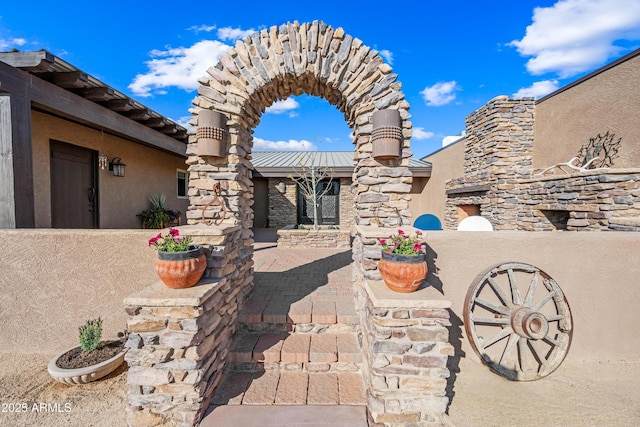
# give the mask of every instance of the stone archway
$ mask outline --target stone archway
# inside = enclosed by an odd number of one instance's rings
[[[448,342],[449,302],[425,300],[430,295],[396,300],[374,295],[383,286],[376,265],[381,253],[376,238],[388,236],[389,228],[410,223],[409,205],[412,176],[409,167],[411,126],[407,104],[395,74],[376,52],[340,29],[315,21],[311,23],[289,23],[253,34],[229,49],[203,79],[194,103],[192,125],[207,116],[218,121],[217,126],[200,126],[196,134],[190,135],[187,151],[190,176],[186,233],[208,248],[207,271],[197,286],[169,294],[159,282],[125,299],[129,332],[127,360],[129,364],[127,422],[133,426],[172,422],[187,426],[199,423],[219,382],[238,326],[238,313],[253,285],[252,207],[253,195],[251,153],[253,132],[266,108],[278,100],[303,93],[324,98],[342,112],[355,137],[353,188],[355,204],[352,251],[354,264],[353,285],[359,321],[369,416],[374,423],[432,422],[443,414],[446,407],[447,357],[454,349]],[[394,139],[401,144],[398,155],[389,159],[373,158],[373,144],[380,140]],[[383,110],[398,110],[402,124],[373,129],[373,113]],[[211,149],[219,156],[199,156],[200,142],[228,139],[224,152]],[[225,114],[225,120],[213,111]]]
[[[192,112],[197,116],[201,110],[216,110],[228,116],[229,148],[227,157],[213,161],[192,154],[187,161],[191,174],[197,174],[197,178],[190,181],[192,200],[187,217],[190,224],[202,223],[202,213],[209,200],[211,180],[221,183],[221,193],[229,205],[229,222],[247,230],[251,228],[251,198],[246,196],[252,192],[250,158],[252,146],[252,131],[259,123],[261,114],[276,101],[295,95],[306,94],[323,98],[342,112],[349,127],[353,130],[355,151],[354,187],[356,206],[355,223],[367,226],[375,216],[382,225],[396,225],[410,222],[409,204],[411,185],[411,173],[408,168],[409,142],[411,131],[407,103],[396,76],[379,54],[340,28],[334,28],[322,22],[289,23],[263,30],[236,43],[202,79]],[[372,130],[371,117],[374,112],[383,109],[399,110],[402,121],[402,158],[394,160],[375,160],[372,156],[371,134]],[[196,154],[197,137],[191,136],[188,153]],[[196,116],[191,122],[196,126],[198,121]]]

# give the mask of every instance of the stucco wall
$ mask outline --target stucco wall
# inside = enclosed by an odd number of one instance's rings
[[[178,210],[183,214],[183,223],[186,223],[185,213],[189,204],[188,199],[177,199],[176,169],[187,170],[185,159],[129,141],[83,126],[39,112],[32,111],[32,133],[33,155],[35,227],[40,228],[51,227],[50,140],[55,140],[98,151],[103,150],[110,160],[114,157],[120,157],[126,165],[125,177],[116,177],[106,168],[98,171],[100,222],[100,228],[140,228],[140,220],[135,215],[149,207],[148,197],[154,193],[167,195],[166,208]]]
[[[530,263],[543,270],[555,279],[564,292],[572,310],[575,328],[572,345],[567,358],[575,360],[608,360],[637,359],[640,354],[640,341],[634,338],[640,331],[636,306],[640,296],[637,279],[640,275],[640,241],[635,233],[614,232],[594,233],[543,232],[539,233],[503,231],[488,232],[431,231],[424,234],[429,247],[428,255],[430,272],[427,280],[437,289],[443,290],[445,298],[452,302],[454,327],[461,332],[465,329],[460,322],[465,294],[477,275],[494,264],[510,261]],[[0,349],[6,352],[51,354],[76,343],[77,327],[89,319],[100,316],[105,320],[106,336],[112,336],[126,325],[126,316],[123,310],[123,298],[157,280],[154,266],[155,252],[145,246],[150,231],[136,230],[93,230],[89,231],[43,230],[2,230],[0,252],[0,288],[4,294],[0,301]],[[473,353],[463,333],[460,349],[473,358]]]
[[[445,184],[448,180],[460,177],[464,175],[465,150],[466,143],[465,139],[462,139],[424,158],[424,160],[432,163],[432,168],[431,175],[423,189],[420,195],[413,196],[412,207],[417,205],[417,199],[421,200],[419,206],[423,213],[431,213],[435,215],[444,223],[445,212],[446,208]],[[416,211],[412,210],[414,218],[417,216]]]
[[[640,298],[640,289],[637,284],[640,273],[640,241],[635,234],[621,232],[589,233],[549,232],[537,233],[510,231],[490,232],[473,232],[441,231],[437,232],[426,232],[426,240],[429,246],[428,257],[430,270],[427,281],[444,291],[444,297],[452,302],[452,309],[461,321],[465,294],[477,276],[493,265],[510,261],[525,262],[536,266],[554,278],[563,291],[571,307],[574,324],[573,341],[567,357],[574,360],[608,360],[637,359],[640,355],[640,341],[634,338],[640,331],[636,305]],[[468,355],[475,356],[464,333],[464,326],[459,325],[462,335],[462,350]]]
[[[640,53],[634,57],[600,73],[566,90],[536,104],[535,132],[533,156],[534,167],[542,168],[558,163],[567,161],[576,155],[581,147],[589,142],[589,138],[596,137],[599,133],[603,135],[608,131],[616,134],[616,139],[622,137],[619,153],[620,157],[614,160],[614,166],[618,168],[640,167],[640,126],[637,119],[640,108],[640,86],[637,81],[640,74]]]
[[[90,319],[101,317],[104,322],[104,338],[111,338],[126,327],[127,316],[124,311],[123,298],[159,280],[155,271],[155,251],[147,247],[147,240],[155,234],[152,230],[29,230],[16,230],[0,230],[0,238],[3,243],[0,247],[0,287],[2,294],[0,301],[0,351],[16,353],[33,353],[52,354],[77,344],[78,327]]]

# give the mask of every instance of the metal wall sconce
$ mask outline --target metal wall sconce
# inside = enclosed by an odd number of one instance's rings
[[[281,181],[276,185],[276,189],[282,194],[284,194],[286,191],[286,186],[284,182]]]
[[[216,157],[220,158],[226,156],[226,147],[228,138],[227,121],[227,117],[221,112],[210,110],[200,110],[198,114],[198,125],[196,133],[197,145],[197,155],[205,157]]]
[[[109,163],[109,171],[113,171],[113,176],[122,177],[126,176],[125,175],[125,168],[126,164],[122,163],[121,158],[117,157],[114,157]]]
[[[398,159],[401,155],[401,141],[403,140],[402,129],[402,122],[399,110],[384,109],[373,113],[372,122],[372,133],[373,157],[384,159]]]

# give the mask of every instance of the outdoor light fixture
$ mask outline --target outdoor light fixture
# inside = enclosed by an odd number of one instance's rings
[[[371,138],[373,147],[373,157],[384,159],[398,159],[401,155],[401,142],[403,138],[402,131],[402,123],[400,113],[398,110],[385,109],[374,112],[372,118],[372,134]]]
[[[225,157],[226,153],[226,148],[228,136],[227,123],[227,118],[223,113],[216,111],[203,109],[198,112],[198,125],[196,133],[197,145],[197,155],[205,157]]]
[[[117,157],[114,157],[109,164],[109,170],[113,172],[113,176],[122,177],[126,176],[125,175],[125,168],[126,164],[122,163],[121,158]]]
[[[282,181],[280,181],[277,185],[276,187],[279,192],[283,194],[284,194],[286,190],[286,186],[284,182]]]

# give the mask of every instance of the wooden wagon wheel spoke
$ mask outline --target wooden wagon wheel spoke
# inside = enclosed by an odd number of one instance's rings
[[[491,370],[511,380],[528,381],[542,378],[550,374],[562,363],[569,349],[573,330],[570,308],[564,294],[555,281],[537,267],[527,264],[511,262],[495,266],[478,276],[467,292],[463,311],[465,330],[475,352]]]

